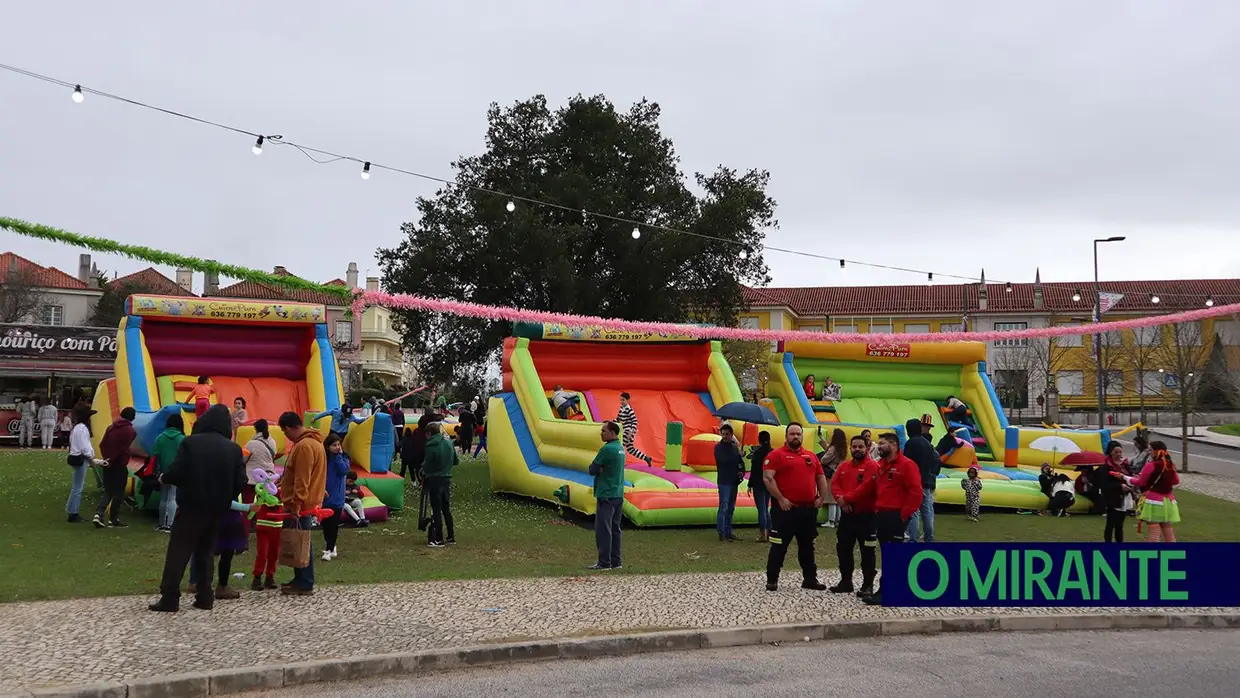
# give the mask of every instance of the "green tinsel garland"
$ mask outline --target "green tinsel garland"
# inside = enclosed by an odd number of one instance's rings
[[[292,276],[280,276],[267,272],[164,251],[142,246],[125,244],[102,238],[78,234],[55,228],[7,217],[0,217],[0,227],[20,235],[67,244],[101,253],[114,254],[155,264],[191,269],[202,272],[213,272],[221,276],[281,287],[306,290],[329,294],[340,298],[345,305],[352,303],[352,290],[341,286],[328,286]]]

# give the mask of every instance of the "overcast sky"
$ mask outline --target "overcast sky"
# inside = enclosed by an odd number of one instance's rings
[[[1240,3],[1234,1],[882,2],[676,0],[475,2],[471,1],[121,3],[44,1],[6,4],[0,61],[140,100],[368,159],[449,177],[452,158],[480,151],[488,102],[509,103],[542,92],[557,106],[576,93],[603,93],[622,107],[645,96],[659,103],[686,172],[726,166],[769,168],[781,224],[769,244],[970,276],[985,268],[988,280],[1031,280],[1038,265],[1045,281],[1091,278],[1091,238],[1126,234],[1102,256],[1102,278],[1240,277],[1240,209],[1235,191],[1240,161]],[[398,242],[398,225],[416,215],[415,197],[435,191],[432,183],[381,173],[363,182],[354,164],[316,165],[287,147],[252,156],[248,139],[91,96],[78,106],[62,88],[0,71],[0,213],[82,232],[263,268],[279,264],[317,281],[343,276],[348,260],[377,275],[374,249]],[[921,278],[770,252],[768,258],[776,285],[922,283]],[[74,273],[78,251],[0,232],[0,247]],[[95,255],[100,267],[125,274],[146,264]]]

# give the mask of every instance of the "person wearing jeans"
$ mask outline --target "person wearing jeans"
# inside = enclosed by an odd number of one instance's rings
[[[907,436],[903,455],[917,466],[922,492],[921,504],[908,519],[906,534],[911,541],[916,542],[923,537],[925,543],[934,543],[934,502],[936,481],[941,468],[940,458],[922,421],[910,418],[906,423]]]
[[[293,570],[293,577],[290,583],[284,589],[291,589],[298,593],[305,594],[313,593],[315,583],[313,538],[311,537],[310,547],[307,566]],[[294,528],[305,531],[312,531],[314,520],[312,516],[300,516],[299,518],[286,520],[284,528]],[[286,591],[286,595],[292,592]]]
[[[720,541],[735,541],[740,539],[733,534],[732,523],[739,486],[743,476],[743,459],[731,425],[725,422],[720,428],[722,438],[715,446],[715,457],[717,472],[718,502],[716,526]]]
[[[152,447],[152,455],[156,460],[158,473],[166,471],[174,462],[180,446],[185,439],[183,418],[179,412],[168,416],[165,428],[156,439]],[[157,530],[169,533],[176,513],[176,486],[161,482]]]
[[[620,441],[620,427],[616,422],[608,421],[601,426],[600,434],[603,444],[589,467],[589,473],[594,476],[593,489],[596,500],[595,529],[597,560],[589,569],[594,570],[620,569],[622,565],[622,535],[621,526],[623,517],[625,452]]]
[[[295,527],[300,530],[309,531],[313,528],[313,517],[309,514],[321,508],[325,497],[327,474],[327,452],[323,445],[323,438],[317,430],[305,428],[301,415],[288,410],[279,417],[278,424],[289,445],[285,461],[285,470],[279,481],[279,498],[285,511],[289,516],[284,527]],[[314,593],[314,554],[312,540],[307,567],[294,570],[292,581],[281,589],[281,594],[293,596],[306,596]]]
[[[748,481],[749,488],[757,510],[759,533],[757,543],[768,542],[771,528],[771,497],[763,482],[763,463],[772,450],[770,432],[763,431],[759,433],[759,443],[751,452],[749,456],[750,464],[750,473]]]
[[[910,518],[906,530],[906,535],[911,541],[916,542],[920,539],[926,543],[933,543],[935,539],[934,530],[935,532],[934,518],[935,488],[923,488],[923,498],[920,507]]]
[[[75,424],[70,433],[70,441],[68,463],[72,470],[72,478],[71,491],[66,504],[66,512],[69,524],[81,521],[79,511],[88,468],[95,457],[89,430],[86,422],[95,411],[73,413]]]

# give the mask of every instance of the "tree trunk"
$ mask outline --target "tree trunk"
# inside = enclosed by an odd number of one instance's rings
[[[1189,426],[1189,416],[1188,412],[1182,409],[1181,412],[1181,464],[1180,471],[1186,473],[1190,472],[1189,465],[1189,440],[1188,436]]]

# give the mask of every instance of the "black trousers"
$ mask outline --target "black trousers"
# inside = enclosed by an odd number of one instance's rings
[[[326,550],[335,550],[340,526],[342,509],[331,507],[332,515],[321,520],[320,524],[324,537],[324,545]]]
[[[902,543],[907,526],[908,520],[903,518],[900,511],[890,510],[888,511],[879,511],[875,516],[876,537],[880,545],[884,543]],[[881,594],[881,578],[878,592]]]
[[[458,443],[464,454],[468,454],[472,447],[474,434],[472,429],[463,429],[458,431]]]
[[[854,568],[854,548],[859,546],[864,587],[871,585],[876,577],[876,562],[877,540],[875,525],[875,515],[871,513],[855,513],[843,512],[840,516],[836,532],[837,539],[836,548],[842,582],[851,585]]]
[[[1124,511],[1108,508],[1106,511],[1106,520],[1104,532],[1104,542],[1108,543],[1113,542],[1122,544],[1124,541],[1124,527],[1128,514]]]
[[[817,509],[811,506],[803,507],[794,507],[787,511],[782,510],[777,504],[771,507],[771,519],[772,529],[769,536],[770,544],[767,565],[767,582],[773,584],[777,583],[783,566],[790,543],[795,539],[798,547],[798,560],[802,569],[804,581],[817,581],[817,569],[814,551],[814,539],[818,536],[817,517]]]
[[[110,513],[110,521],[118,521],[123,504],[125,487],[128,479],[128,470],[123,466],[108,466],[103,468],[102,478],[104,491],[99,503],[96,514],[101,518]]]
[[[446,539],[454,539],[454,525],[450,505],[450,498],[451,478],[443,477],[427,477],[424,486],[428,488],[429,503],[432,509],[432,519],[428,533],[429,541],[434,542],[445,542],[444,531],[446,525]]]
[[[188,563],[192,557],[195,565],[196,595],[199,605],[210,607],[215,599],[211,584],[215,545],[221,518],[220,512],[205,512],[180,508],[176,514],[169,539],[160,589],[161,601],[168,605],[177,606],[179,602],[180,584]]]

